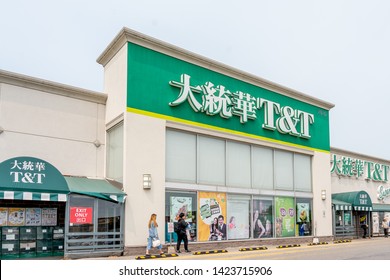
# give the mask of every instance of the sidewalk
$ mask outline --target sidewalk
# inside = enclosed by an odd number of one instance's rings
[[[332,244],[335,242],[321,242],[317,244],[303,243],[299,244],[281,245],[278,246],[274,245],[257,246],[247,247],[229,247],[224,250],[197,251],[192,251],[188,253],[183,252],[179,254],[167,254],[161,256],[157,254],[151,254],[151,256],[139,255],[115,256],[106,257],[86,258],[81,258],[84,260],[140,260],[156,259],[154,260],[163,259],[170,259],[177,260],[186,259],[184,260],[193,259],[202,259],[201,255],[220,254],[239,253],[239,252],[243,253],[248,252],[266,250],[267,252],[278,251],[290,248],[304,248],[310,246],[318,246]],[[353,240],[347,240],[337,243],[356,242],[367,241],[371,239],[355,239]]]

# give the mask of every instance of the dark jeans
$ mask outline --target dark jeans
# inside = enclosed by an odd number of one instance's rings
[[[389,229],[388,228],[384,228],[384,233],[385,237],[388,237],[388,233]]]
[[[176,248],[178,252],[180,250],[180,246],[183,239],[184,242],[184,249],[187,250],[188,250],[188,241],[187,234],[185,233],[179,233],[178,235],[177,244]]]

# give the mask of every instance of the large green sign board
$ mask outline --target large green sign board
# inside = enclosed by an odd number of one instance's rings
[[[310,148],[316,150],[329,151],[329,111],[277,93],[231,77],[140,46],[132,43],[128,43],[128,64],[127,105],[128,111],[214,129],[270,141]]]

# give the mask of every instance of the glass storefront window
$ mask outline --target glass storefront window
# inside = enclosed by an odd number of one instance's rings
[[[167,130],[166,135],[166,180],[177,181],[196,183],[196,135],[188,133],[184,133],[172,130]]]
[[[269,238],[273,237],[273,226],[274,222],[273,207],[273,202],[272,198],[257,198],[253,200],[252,228],[253,228],[252,234],[253,238]]]
[[[294,197],[275,197],[275,237],[291,237],[295,236],[295,229],[296,211],[294,203]]]
[[[120,237],[121,227],[121,220],[120,215],[121,205],[119,204],[103,200],[98,200],[98,214],[97,221],[98,225],[97,231],[106,234],[99,234],[98,237],[101,241],[97,242],[98,246],[110,245],[115,244],[117,245],[121,243]]]
[[[312,192],[312,164],[310,155],[296,153],[227,140],[220,138],[188,133],[167,128],[166,137],[166,181],[171,182],[178,182],[225,186],[229,188],[251,188],[269,190]]]
[[[275,158],[274,170],[275,172],[275,189],[288,190],[293,190],[293,177],[294,179],[293,165],[294,161],[293,160],[293,153],[285,151],[275,150],[274,154]]]
[[[297,231],[299,236],[308,236],[312,235],[312,200],[307,198],[296,198],[296,223]]]
[[[187,229],[187,236],[189,241],[197,241],[197,197],[196,193],[188,192],[166,192],[166,217],[165,230],[166,242],[177,242],[177,237],[176,233],[168,233],[168,223],[172,223],[177,221],[180,213],[186,213],[186,220],[189,224],[189,227]]]
[[[342,226],[343,224],[343,217],[342,212],[344,212],[340,210],[336,210],[335,213],[335,220],[336,226]]]
[[[352,211],[344,211],[344,225],[349,226],[353,225],[352,224]]]
[[[312,185],[311,164],[311,157],[307,155],[299,154],[294,153],[294,188],[295,190],[311,192],[312,190]]]
[[[233,194],[214,192],[192,192],[168,191],[166,194],[166,242],[177,242],[177,237],[175,233],[168,234],[168,223],[177,221],[180,213],[186,213],[187,217],[187,221],[190,225],[188,233],[189,241],[211,241],[268,238],[273,238],[301,236],[310,236],[313,234],[312,229],[312,198],[307,198],[275,196],[256,196]],[[352,211],[336,211],[336,221],[337,225],[343,224],[350,225],[352,222],[351,215]],[[225,234],[218,236],[222,229]]]
[[[240,187],[251,188],[251,156],[250,145],[228,141],[227,143],[226,160],[226,185],[234,187]]]
[[[264,189],[273,189],[274,183],[274,172],[273,168],[274,164],[273,157],[273,149],[252,146],[252,180],[253,180],[252,184],[253,188]]]
[[[248,239],[250,236],[250,196],[229,195],[228,199],[227,208],[228,215],[227,216],[227,239],[231,240],[236,239]]]
[[[120,232],[120,205],[112,202],[102,200],[98,200],[98,232]]]
[[[111,179],[119,182],[123,183],[123,140],[124,142],[123,122],[120,123],[111,128],[107,132],[107,161],[106,176]]]
[[[217,138],[207,137],[203,136],[199,136],[198,139],[198,169],[199,183],[221,185],[225,185],[225,161],[225,151],[226,153],[225,141]]]
[[[120,203],[117,203],[99,199],[92,197],[72,194],[69,199],[69,215],[68,232],[66,240],[67,252],[74,252],[108,250],[123,250],[123,234],[122,217],[124,204]]]

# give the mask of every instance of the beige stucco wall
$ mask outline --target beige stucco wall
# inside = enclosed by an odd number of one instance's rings
[[[313,235],[318,237],[323,236],[332,236],[332,216],[331,193],[332,193],[331,186],[331,181],[330,177],[329,168],[330,157],[329,153],[323,152],[315,152],[313,158],[312,165],[313,173],[313,221],[314,219]],[[323,201],[321,193],[323,189],[326,193],[326,199]]]
[[[4,82],[0,84],[0,126],[5,130],[0,135],[0,161],[19,156],[31,156],[45,160],[55,166],[64,175],[96,177],[100,178],[104,176],[104,153],[105,149],[104,128],[105,105],[98,102],[93,102],[54,93],[51,87],[41,84],[42,90],[33,89],[28,87],[30,80],[23,76],[24,84],[20,85],[9,84]],[[95,146],[94,141],[101,143],[99,147]],[[36,82],[32,77],[31,81]],[[77,96],[77,91],[73,92]]]
[[[165,121],[163,120],[135,114],[127,112],[125,120],[125,139],[124,190],[127,194],[125,214],[125,246],[142,245],[146,246],[147,230],[147,224],[152,213],[157,214],[157,221],[159,225],[159,233],[161,240],[164,240],[165,216]],[[143,174],[151,174],[152,180],[152,185],[151,189],[143,189]]]
[[[112,59],[105,65],[104,70],[104,92],[109,96],[107,100],[106,107],[106,124],[117,121],[117,118],[124,114],[126,111],[127,105],[126,101],[127,93],[127,47],[125,44]]]

